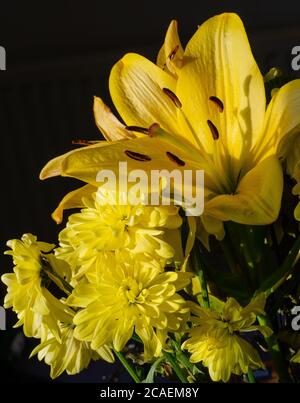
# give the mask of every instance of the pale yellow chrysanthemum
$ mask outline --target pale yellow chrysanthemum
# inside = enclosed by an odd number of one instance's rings
[[[191,318],[195,326],[189,333],[190,338],[183,343],[183,348],[188,350],[191,354],[190,361],[194,363],[200,361],[208,368],[210,376],[213,381],[220,381],[227,382],[230,378],[231,374],[241,375],[247,373],[249,368],[256,369],[265,367],[258,353],[252,345],[242,337],[243,333],[251,331],[259,331],[266,336],[273,332],[269,328],[262,326],[254,325],[257,315],[264,313],[265,297],[261,294],[250,302],[245,308],[241,307],[235,299],[229,298],[225,304],[222,313],[211,309],[205,309],[195,304],[192,304],[191,311],[195,316]]]
[[[114,357],[110,348],[107,346],[100,347],[97,351],[91,349],[88,342],[77,340],[74,336],[74,327],[71,323],[67,324],[60,324],[61,337],[61,341],[58,341],[49,331],[45,331],[42,337],[41,342],[32,352],[30,356],[31,357],[37,354],[40,362],[44,359],[45,363],[51,366],[50,376],[53,379],[61,375],[65,370],[69,376],[76,374],[87,368],[91,360],[95,360],[102,359],[110,363],[114,362]]]
[[[84,198],[85,208],[79,213],[70,215],[66,228],[62,230],[59,236],[60,246],[56,251],[56,256],[67,261],[71,265],[75,279],[90,271],[95,272],[100,271],[104,261],[109,262],[116,249],[126,249],[135,254],[140,253],[146,253],[164,261],[170,259],[174,256],[174,251],[171,245],[162,239],[165,229],[176,229],[181,225],[182,221],[175,206],[165,206],[125,205],[118,204],[113,198],[115,194],[108,192],[104,192],[100,189],[90,198]]]
[[[77,339],[91,342],[91,347],[96,350],[111,342],[117,351],[121,351],[132,336],[135,331],[144,344],[144,356],[146,360],[159,356],[168,332],[178,331],[185,323],[189,315],[189,310],[185,301],[176,291],[186,286],[190,282],[191,273],[162,272],[159,264],[153,260],[144,262],[139,259],[133,258],[129,255],[122,258],[115,258],[115,262],[111,262],[113,270],[109,267],[103,269],[98,280],[91,284],[82,279],[66,302],[71,306],[84,308],[76,314],[74,318],[75,329],[74,334]]]
[[[49,260],[55,260],[55,256],[47,254],[53,249],[54,245],[49,244],[42,242],[37,242],[37,238],[31,234],[24,234],[20,240],[15,239],[7,242],[7,245],[13,250],[4,252],[7,254],[12,255],[14,264],[14,273],[10,273],[4,274],[1,278],[2,282],[7,285],[8,289],[5,297],[4,304],[4,308],[12,308],[17,314],[19,320],[15,326],[16,327],[23,325],[24,334],[28,337],[40,337],[41,325],[46,325],[51,332],[59,339],[60,333],[58,325],[58,321],[66,321],[70,319],[70,309],[63,302],[58,300],[48,291],[46,287],[50,282],[50,278],[43,269],[42,260],[46,255]],[[60,268],[61,264],[56,260],[56,269]]]

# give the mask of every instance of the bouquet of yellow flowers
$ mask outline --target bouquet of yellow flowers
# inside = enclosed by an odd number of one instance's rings
[[[209,19],[199,27],[184,49],[179,38],[176,21],[171,22],[155,64],[138,54],[128,53],[111,69],[109,84],[112,101],[123,121],[118,119],[99,97],[94,99],[95,122],[106,141],[82,141],[83,146],[53,159],[43,168],[40,177],[44,179],[59,175],[80,179],[85,185],[65,196],[52,215],[56,223],[62,223],[64,210],[77,208],[59,234],[57,245],[38,241],[35,235],[26,234],[7,243],[14,265],[13,272],[1,276],[8,290],[3,306],[14,310],[26,336],[40,340],[32,353],[51,367],[51,379],[64,373],[76,374],[88,366],[91,360],[121,361],[135,382],[154,382],[155,376],[176,378],[182,382],[257,382],[262,369],[271,365],[273,381],[299,382],[300,336],[297,315],[300,311],[299,249],[300,191],[300,80],[285,81],[276,67],[263,77],[253,57],[242,22],[236,14],[222,14]],[[139,348],[128,351],[128,343],[133,341]]]

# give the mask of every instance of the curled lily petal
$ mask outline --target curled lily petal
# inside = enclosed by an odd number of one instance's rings
[[[278,159],[274,156],[266,159],[260,163],[243,177],[239,185],[235,194],[229,195],[220,195],[207,202],[205,208],[208,214],[220,220],[225,221],[230,220],[239,223],[244,224],[265,225],[274,222],[277,218],[281,202],[283,183],[283,178],[282,169]]]

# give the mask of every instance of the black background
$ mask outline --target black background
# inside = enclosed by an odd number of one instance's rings
[[[163,40],[169,22],[174,18],[178,20],[181,38],[184,44],[199,25],[207,18],[224,11],[233,11],[238,13],[244,21],[255,56],[263,73],[275,65],[281,67],[287,75],[300,76],[291,70],[291,48],[300,44],[300,1],[230,1],[162,0],[145,1],[141,0],[113,1],[93,0],[85,1],[6,1],[0,0],[0,45],[5,47],[7,54],[7,71],[0,71],[0,82],[1,216],[0,232],[1,238],[0,274],[11,270],[11,260],[2,256],[7,239],[18,238],[25,232],[31,232],[38,235],[39,239],[51,242],[55,241],[59,229],[49,215],[64,194],[78,185],[75,181],[59,178],[40,183],[38,176],[40,169],[51,158],[72,148],[71,142],[75,139],[98,139],[100,135],[94,123],[92,111],[93,95],[101,96],[109,105],[108,82],[109,72],[114,63],[128,51],[140,53],[154,60]],[[21,332],[16,329],[0,333],[0,356],[6,380],[38,381],[47,380],[48,370],[44,364],[38,364],[36,359],[27,360],[29,350],[35,343],[24,339]],[[113,366],[97,362],[77,377],[62,376],[59,381],[82,381],[99,382],[105,374],[108,380],[120,379],[124,381],[128,379],[117,365]],[[16,321],[14,315],[8,315],[8,328]],[[5,290],[2,284],[0,290],[2,300]]]

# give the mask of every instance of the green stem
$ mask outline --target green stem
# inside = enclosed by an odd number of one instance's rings
[[[172,368],[181,382],[182,383],[189,383],[185,375],[178,364],[176,360],[171,353],[164,351],[163,353],[166,360],[170,363]]]
[[[174,349],[176,351],[176,355],[177,355],[179,359],[186,368],[187,369],[192,372],[194,368],[193,364],[191,363],[189,359],[183,351],[182,351],[180,346],[178,342],[173,339],[170,339],[171,345]]]
[[[172,368],[182,383],[188,383],[188,381],[186,377],[182,371],[176,360],[171,353],[164,351],[163,350],[163,355],[166,360],[171,364]],[[136,335],[133,335],[132,339],[137,342],[142,343],[141,339]],[[180,347],[176,341],[172,340],[175,344],[172,345],[177,349],[181,350]],[[189,360],[185,355],[185,360],[186,364],[188,361],[188,365],[192,365],[189,361]],[[182,354],[184,355],[183,351]]]
[[[240,272],[237,268],[236,260],[233,253],[232,248],[226,237],[220,242],[220,244],[226,258],[226,262],[227,262],[230,269],[233,274],[240,274]]]
[[[300,236],[299,236],[288,253],[283,263],[278,270],[275,271],[271,276],[266,279],[256,291],[255,296],[262,292],[266,292],[268,296],[279,288],[279,287],[286,279],[292,272],[296,266],[300,256],[299,252],[300,248]],[[271,309],[274,310],[274,307],[279,304],[278,299],[274,305],[273,305]],[[293,281],[296,285],[297,277]],[[286,289],[285,292],[289,292]],[[295,273],[298,274],[298,272]]]
[[[250,383],[256,383],[256,382],[252,369],[249,368],[247,375],[248,381]]]
[[[194,364],[191,363],[188,356],[181,350],[181,347],[179,343],[175,340],[170,338],[171,345],[174,349],[179,360],[180,360],[187,370],[189,370],[192,374],[193,372],[195,367]]]
[[[244,241],[241,245],[241,250],[244,256],[245,260],[245,264],[246,266],[244,271],[246,276],[248,277],[249,284],[252,289],[256,289],[259,283],[257,278],[256,271],[255,259],[253,257],[251,249],[249,246],[249,243],[247,238],[245,235]]]
[[[280,259],[281,259],[279,247],[277,240],[276,234],[274,226],[274,224],[273,223],[270,227],[270,233],[276,256],[276,258],[279,265],[280,263]]]
[[[205,275],[203,269],[203,265],[201,259],[199,247],[197,240],[196,239],[194,247],[192,251],[192,261],[194,268],[195,272],[197,275],[199,279],[200,283],[202,300],[203,300],[203,304],[205,308],[210,308],[209,295],[206,282]]]
[[[284,261],[280,269],[286,272],[290,272],[294,267],[298,261],[300,257],[300,236],[298,236],[287,256]]]
[[[171,338],[170,337],[170,341],[171,345],[174,349],[178,358],[178,359],[191,374],[193,377],[196,373],[200,376],[204,378],[205,374],[203,371],[203,368],[199,368],[199,363],[198,365],[191,363],[189,357],[182,351],[180,343],[179,343],[175,340]]]
[[[274,364],[276,370],[278,374],[280,382],[285,383],[293,383],[287,367],[279,345],[276,338],[274,333],[269,337],[265,337],[266,342],[268,346],[268,349],[272,357]],[[261,326],[269,326],[272,330],[272,325],[270,319],[266,316],[258,316],[258,321]]]
[[[254,260],[251,251],[249,238],[245,228],[240,225],[236,225],[235,223],[227,222],[225,226],[227,233],[225,240],[221,244],[227,259],[230,259],[229,263],[230,267],[234,264],[230,262],[232,259],[236,267],[234,272],[244,277],[247,282],[249,289],[252,293],[255,288],[254,285],[256,283],[255,268]],[[230,250],[233,255],[228,256]],[[239,241],[234,241],[235,238]],[[227,240],[227,246],[225,245]],[[240,264],[236,264],[237,261]]]
[[[130,375],[136,384],[137,383],[141,383],[141,381],[136,372],[133,366],[127,360],[123,353],[119,352],[114,349],[114,352],[117,357],[127,371]]]

